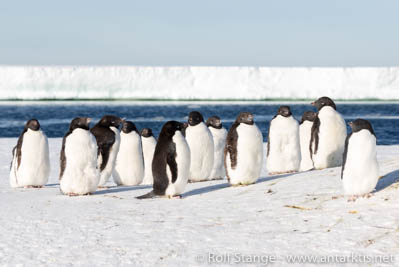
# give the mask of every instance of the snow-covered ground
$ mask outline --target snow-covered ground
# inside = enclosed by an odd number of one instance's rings
[[[190,66],[182,67],[109,66],[0,66],[0,100],[15,99],[165,99],[226,99],[233,100],[286,99],[315,99],[325,94],[334,99],[343,99],[347,100],[364,99],[399,100],[399,67],[353,67],[349,68],[335,67],[194,67]]]
[[[353,261],[363,260],[358,255],[376,257],[396,255],[396,262],[384,264],[360,263],[345,266],[384,266],[399,265],[399,146],[379,146],[378,151],[382,178],[373,197],[350,202],[342,195],[340,168],[269,177],[264,169],[257,184],[245,187],[229,187],[225,181],[202,182],[188,185],[182,199],[160,199],[138,200],[134,198],[149,191],[149,186],[125,187],[113,187],[98,191],[93,196],[69,197],[60,194],[58,183],[58,162],[61,139],[50,139],[52,170],[49,183],[44,189],[11,189],[8,184],[8,174],[12,148],[16,142],[15,138],[2,138],[0,145],[0,266],[35,266],[39,265],[70,266],[205,266],[207,262],[224,261],[223,266],[242,260],[258,262],[247,266],[258,266],[267,261],[266,256],[277,256],[276,266],[305,266],[305,264],[288,264],[288,255],[317,255],[322,262],[327,256],[334,257],[338,261],[354,252]],[[324,266],[343,266],[331,263]]]

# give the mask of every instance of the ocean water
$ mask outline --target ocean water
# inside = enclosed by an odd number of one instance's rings
[[[300,120],[303,112],[309,110],[315,110],[309,103],[305,102],[230,102],[164,102],[152,101],[144,102],[132,101],[118,102],[114,101],[104,102],[89,101],[49,102],[0,102],[0,137],[18,137],[28,119],[37,118],[48,137],[62,137],[66,132],[72,119],[79,116],[91,117],[93,119],[92,126],[104,115],[109,114],[117,115],[134,122],[139,129],[146,127],[152,128],[155,135],[157,137],[164,123],[170,120],[186,121],[189,112],[195,110],[200,111],[205,118],[214,115],[221,117],[224,127],[229,128],[234,121],[236,116],[242,111],[248,111],[254,113],[256,123],[261,130],[265,141],[267,136],[269,123],[280,105],[289,105],[296,119]],[[362,102],[354,103],[342,102],[337,104],[337,109],[344,117],[347,122],[359,118],[368,119],[372,124],[377,137],[378,144],[382,145],[399,144],[399,103],[375,102]]]

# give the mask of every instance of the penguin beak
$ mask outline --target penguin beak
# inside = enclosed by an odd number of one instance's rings
[[[348,125],[352,127],[353,123],[354,122],[349,122]]]
[[[315,102],[313,102],[309,103],[313,106],[315,106]]]
[[[87,125],[88,124],[93,120],[90,118],[86,118]]]

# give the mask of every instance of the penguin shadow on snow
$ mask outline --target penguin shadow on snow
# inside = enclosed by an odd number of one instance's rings
[[[226,181],[228,180],[222,180],[227,182],[216,184],[204,187],[197,188],[182,194],[183,198],[191,196],[200,195],[205,193],[209,193],[215,191],[231,187],[235,188]],[[298,172],[296,173],[289,173],[283,174],[264,177],[258,179],[256,183],[247,186],[250,186],[258,184],[265,182],[271,181],[277,179],[284,178],[300,173]],[[242,186],[237,186],[240,187],[244,187]]]
[[[140,185],[136,186],[114,186],[101,190],[101,189],[94,192],[92,195],[101,195],[113,193],[123,192],[136,190],[145,189],[151,189],[152,187],[152,185]]]
[[[53,183],[51,184],[47,184],[43,187],[51,187],[49,188],[53,187],[56,187],[60,185],[59,183]]]
[[[397,182],[399,182],[399,170],[395,170],[386,174],[381,178],[379,180],[376,186],[375,191],[376,192],[378,192],[383,190],[388,187]]]

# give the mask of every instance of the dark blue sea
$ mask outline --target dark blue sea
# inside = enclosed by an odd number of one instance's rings
[[[287,102],[283,103],[273,102],[148,102],[133,101],[129,102],[97,102],[93,101],[49,102],[6,102],[0,103],[0,137],[18,137],[23,128],[24,124],[28,119],[37,118],[41,124],[48,137],[62,137],[68,129],[69,121],[78,116],[93,117],[92,125],[104,115],[111,114],[133,121],[139,129],[146,127],[152,128],[157,137],[164,122],[171,120],[186,121],[189,112],[195,110],[199,111],[203,114],[205,119],[210,116],[217,115],[222,118],[224,126],[228,129],[234,121],[239,112],[244,111],[252,112],[255,116],[256,123],[261,130],[266,141],[269,123],[280,105],[289,105],[296,119],[300,120],[302,112],[315,109],[308,103]],[[377,137],[378,144],[383,145],[399,144],[399,103],[375,102],[370,103],[364,102],[352,103],[337,103],[337,109],[344,117],[347,122],[359,118],[368,119],[372,124]]]

